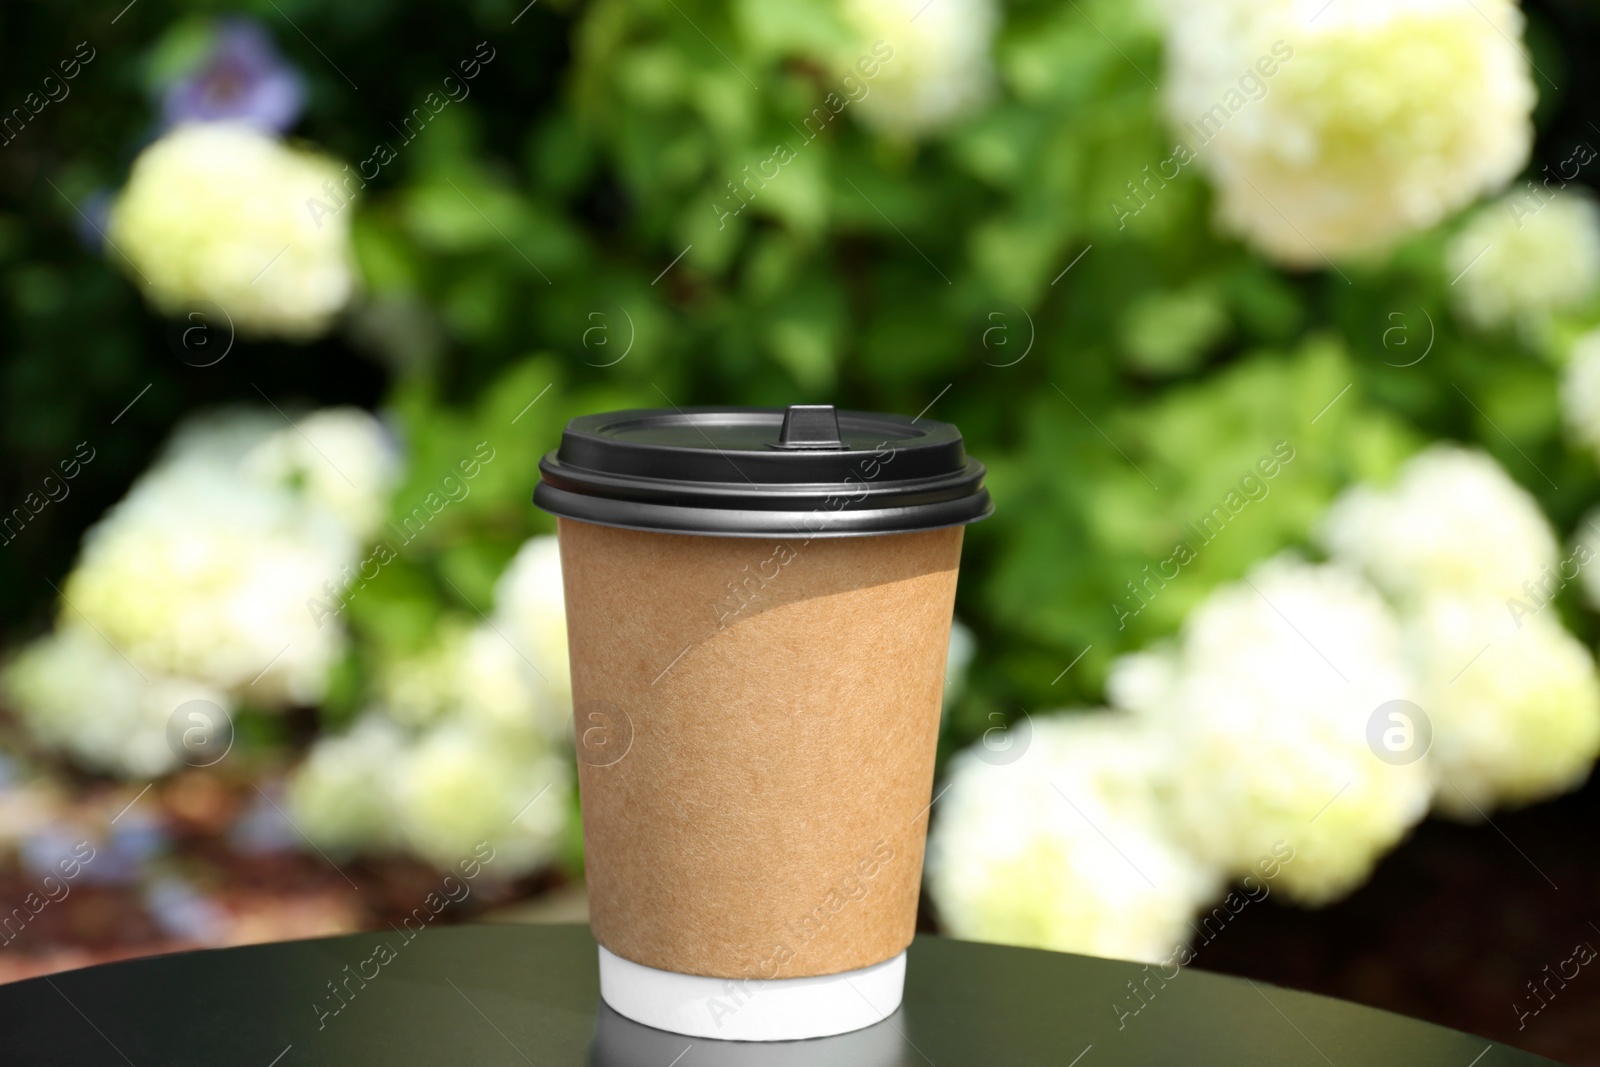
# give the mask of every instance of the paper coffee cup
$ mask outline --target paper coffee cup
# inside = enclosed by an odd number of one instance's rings
[[[621,412],[572,420],[557,451],[544,459],[536,503],[559,516],[592,927],[601,947],[602,996],[615,1011],[646,1025],[702,1037],[773,1041],[840,1033],[877,1023],[898,1007],[915,919],[963,526],[990,513],[981,465],[966,458],[958,431],[946,424],[817,408]]]

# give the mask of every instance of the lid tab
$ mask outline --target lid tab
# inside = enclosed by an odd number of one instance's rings
[[[786,410],[780,430],[779,439],[772,447],[783,449],[831,450],[836,451],[845,449],[841,436],[836,412],[832,405],[791,405]]]

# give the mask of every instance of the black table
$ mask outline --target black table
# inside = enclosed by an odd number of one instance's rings
[[[1065,1067],[1164,1064],[1198,1067],[1412,1065],[1419,1067],[1504,1067],[1552,1062],[1462,1033],[1335,1000],[1187,969],[1165,983],[1140,965],[1077,956],[919,937],[910,950],[905,1004],[883,1022],[848,1036],[759,1046],[674,1036],[634,1024],[599,1004],[595,945],[586,926],[459,926],[424,929],[409,942],[397,931],[182,954],[110,964],[0,987],[0,1064],[84,1067],[297,1067],[311,1063],[345,1067],[479,1064],[545,1067],[582,1064],[693,1067],[715,1064],[936,1065],[1055,1065]]]

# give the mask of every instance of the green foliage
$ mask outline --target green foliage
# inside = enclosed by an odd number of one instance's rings
[[[573,414],[629,406],[821,401],[953,420],[989,469],[998,514],[970,532],[957,610],[980,638],[969,694],[951,717],[949,745],[972,739],[1000,712],[1097,700],[1110,657],[1170,633],[1205,592],[1281,548],[1304,546],[1325,504],[1351,480],[1384,477],[1407,451],[1436,436],[1475,441],[1496,455],[1568,528],[1596,494],[1594,465],[1561,445],[1553,369],[1514,340],[1472,337],[1454,323],[1436,234],[1419,238],[1385,265],[1305,276],[1280,273],[1213,233],[1205,182],[1188,168],[1135,217],[1121,219],[1110,203],[1171,149],[1146,72],[1160,71],[1159,38],[1128,3],[1014,4],[995,47],[1000,93],[988,109],[923,142],[869,131],[849,108],[814,136],[807,126],[856,48],[827,1],[598,0],[589,5],[484,1],[448,12],[408,0],[250,6],[311,81],[310,110],[296,133],[355,162],[483,39],[497,50],[472,92],[400,150],[361,196],[354,242],[367,289],[339,335],[307,348],[242,342],[217,369],[183,366],[116,266],[72,245],[76,200],[119,182],[152,117],[143,89],[194,45],[190,5],[144,0],[112,27],[88,12],[66,37],[47,31],[43,4],[8,15],[48,58],[58,41],[93,35],[104,53],[65,102],[0,159],[26,210],[0,215],[0,297],[7,307],[4,430],[22,486],[75,440],[112,433],[108,420],[148,381],[152,392],[122,423],[94,484],[17,560],[59,575],[79,531],[120,492],[183,410],[263,392],[384,406],[410,457],[385,536],[398,554],[348,604],[364,650],[341,670],[328,711],[336,719],[354,709],[360,662],[423,646],[443,616],[490,610],[495,577],[522,539],[552,527],[529,503],[538,458]],[[1294,458],[1132,618],[1128,591],[1283,442]],[[469,488],[407,539],[403,522],[483,442],[494,452]],[[51,594],[33,581],[10,602],[13,619],[38,618]],[[794,155],[774,179],[739,185],[782,145]],[[3,76],[8,99],[26,91],[31,69]]]

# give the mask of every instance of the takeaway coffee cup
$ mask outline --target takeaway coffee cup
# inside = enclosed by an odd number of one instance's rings
[[[600,949],[601,996],[618,1013],[645,1025],[696,1037],[781,1041],[843,1033],[879,1022],[899,1006],[915,919],[963,525],[991,514],[982,465],[967,457],[955,426],[918,419],[798,405],[787,409],[634,410],[571,420],[557,450],[544,458],[534,503],[557,516],[564,577],[591,920]]]

